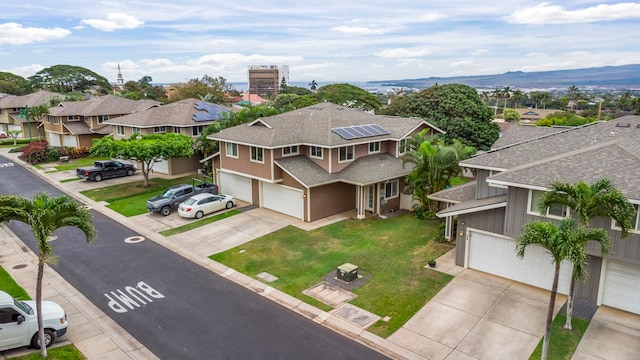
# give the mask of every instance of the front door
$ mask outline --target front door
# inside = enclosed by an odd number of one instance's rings
[[[375,193],[376,195],[375,189],[375,185],[369,185],[368,187],[367,185],[366,198],[366,203],[365,210],[373,212],[374,211],[375,199]]]

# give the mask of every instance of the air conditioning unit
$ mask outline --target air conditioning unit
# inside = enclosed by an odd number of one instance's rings
[[[345,263],[337,267],[336,271],[337,277],[337,279],[347,282],[349,282],[357,279],[358,277],[358,266],[349,263]]]

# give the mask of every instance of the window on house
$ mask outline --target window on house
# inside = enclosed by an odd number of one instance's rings
[[[636,233],[640,233],[640,216],[639,205],[635,204],[633,204],[635,210],[635,214],[632,223],[631,231]],[[612,220],[612,229],[614,229],[620,231],[621,229],[617,224],[615,220]]]
[[[394,198],[398,196],[398,192],[399,182],[398,180],[394,180],[386,183],[385,184],[385,199],[387,199]]]
[[[166,133],[166,126],[157,126],[155,127],[154,128],[154,133]]]
[[[139,127],[132,127],[132,133],[137,134],[141,134],[141,128]]]
[[[230,157],[233,157],[238,158],[238,144],[235,143],[231,143],[227,142],[226,145],[226,155]]]
[[[369,153],[379,153],[380,151],[380,141],[376,142],[369,143]]]
[[[181,128],[179,127],[173,127],[173,132],[175,133],[179,133],[177,134],[181,133]]]
[[[47,115],[46,115],[45,119],[46,123],[50,123],[51,119],[51,116]]]
[[[340,147],[339,150],[339,162],[350,161],[354,159],[354,146],[352,145],[353,146],[348,146]]]
[[[105,121],[109,120],[109,115],[98,115],[97,118],[99,124],[103,123]]]
[[[119,125],[118,124],[116,128],[117,130],[117,135],[124,135],[125,133],[124,126]]]
[[[283,148],[282,151],[283,156],[297,155],[299,151],[298,148],[297,144],[296,146],[288,146]]]
[[[324,158],[323,157],[323,152],[322,147],[312,146],[310,148],[310,157],[320,159]]]
[[[80,116],[78,115],[69,115],[71,116],[67,116],[67,120],[70,121],[76,121],[80,120]]]
[[[59,120],[58,116],[54,116],[53,119],[53,123],[55,124],[59,124]]]
[[[258,162],[263,162],[263,148],[256,147],[252,147],[250,148],[251,156],[251,161]]]
[[[408,143],[407,139],[401,139],[399,142],[399,153],[402,154],[403,154],[410,150],[409,149]]]
[[[544,192],[537,190],[530,190],[529,196],[529,200],[528,213],[534,215],[540,216],[540,213],[538,211],[538,204]],[[551,204],[547,209],[547,213],[542,215],[553,218],[566,218],[569,214],[568,207],[558,204]]]
[[[192,129],[192,136],[198,136],[202,135],[204,128],[204,126],[202,125],[198,126],[193,126]]]

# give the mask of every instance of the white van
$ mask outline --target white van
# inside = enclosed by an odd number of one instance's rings
[[[29,345],[35,348],[40,348],[40,343],[38,337],[38,330],[35,301],[22,301],[15,299],[5,292],[0,290],[0,351]],[[64,335],[67,330],[67,319],[66,314],[62,307],[56,303],[49,301],[42,301],[43,320],[43,324],[45,335],[45,345],[48,347],[59,337]]]

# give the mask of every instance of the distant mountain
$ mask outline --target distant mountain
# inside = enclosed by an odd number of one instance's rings
[[[465,76],[453,77],[432,77],[415,79],[372,81],[367,82],[373,85],[418,88],[426,88],[436,84],[443,84],[454,83],[465,84],[475,88],[485,88],[492,89],[496,87],[502,88],[506,86],[513,88],[567,88],[574,85],[578,87],[596,87],[614,89],[640,89],[640,64],[632,65],[612,66],[578,69],[535,72],[526,72],[518,71],[492,75]]]

